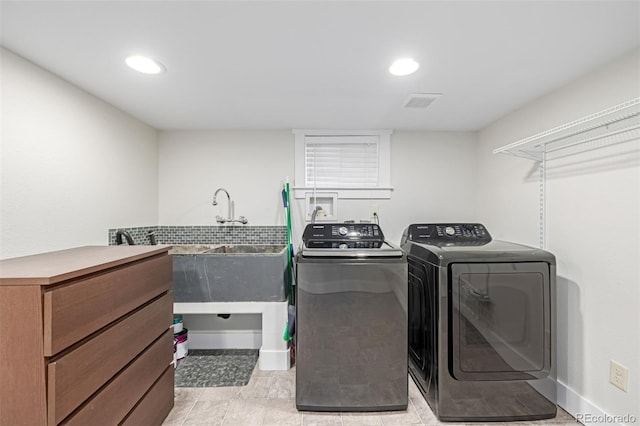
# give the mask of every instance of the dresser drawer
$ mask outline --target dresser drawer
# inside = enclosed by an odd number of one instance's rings
[[[169,414],[174,405],[174,367],[170,366],[123,422],[119,426],[160,426]]]
[[[44,293],[44,356],[52,356],[93,333],[162,293],[171,289],[172,283],[172,256],[163,255],[105,272],[71,284],[57,287]]]
[[[107,426],[119,424],[129,412],[145,394],[168,367],[173,359],[173,335],[171,330],[167,330],[163,335],[141,354],[136,358],[134,362],[119,374],[96,395],[92,398],[76,412],[63,424],[81,426],[92,425],[96,426],[103,425]]]
[[[159,336],[166,332],[172,323],[173,293],[169,292],[158,299],[141,308],[58,359],[48,364],[47,372],[48,424],[57,424],[72,412],[91,395],[101,387],[140,353]]]

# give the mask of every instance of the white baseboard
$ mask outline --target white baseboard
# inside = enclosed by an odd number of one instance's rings
[[[260,349],[262,345],[262,330],[234,330],[208,331],[189,330],[188,335],[188,349]]]
[[[599,424],[622,425],[626,423],[634,423],[638,420],[632,416],[626,419],[621,416],[613,416],[608,414],[598,407],[580,395],[560,381],[557,381],[557,404],[561,407],[575,418],[581,423],[586,425],[591,424]]]
[[[259,360],[259,366],[260,370],[276,370],[285,371],[291,368],[290,363],[290,350],[289,348],[285,350],[268,350],[260,349]]]

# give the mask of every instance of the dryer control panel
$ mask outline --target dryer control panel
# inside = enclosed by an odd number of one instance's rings
[[[330,224],[310,224],[306,226],[302,239],[305,246],[309,248],[381,248],[384,242],[384,236],[378,224],[362,223],[332,223]]]
[[[413,224],[408,227],[403,238],[403,242],[406,240],[427,244],[448,244],[453,243],[461,245],[482,245],[491,241],[491,237],[489,233],[483,225],[478,223],[441,223],[437,224]]]

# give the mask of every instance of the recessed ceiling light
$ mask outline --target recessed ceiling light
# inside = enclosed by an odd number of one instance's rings
[[[132,55],[125,59],[126,64],[133,69],[139,72],[147,74],[157,74],[161,73],[165,71],[165,67],[158,62],[150,58],[144,56],[138,55]]]
[[[403,58],[397,60],[390,66],[389,71],[392,74],[398,76],[405,76],[413,73],[419,68],[419,64],[415,60],[411,58]]]

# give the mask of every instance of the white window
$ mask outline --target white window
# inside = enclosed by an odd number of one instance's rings
[[[338,131],[294,130],[295,138],[295,183],[294,188],[296,198],[303,198],[311,191],[329,191],[337,193],[339,198],[363,198],[367,199],[390,198],[390,137],[391,131]]]

